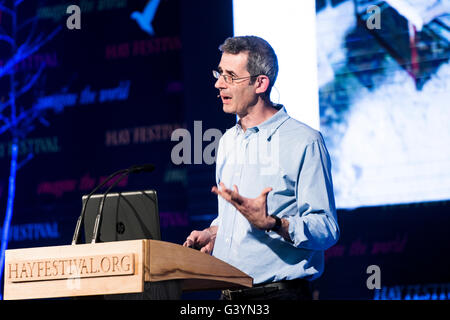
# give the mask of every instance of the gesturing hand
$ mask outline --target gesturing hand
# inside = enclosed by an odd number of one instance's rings
[[[192,231],[190,235],[187,238],[183,245],[183,246],[187,247],[191,247],[199,250],[206,253],[211,254],[213,250],[216,236],[218,227],[216,226],[212,226],[201,231],[196,230]]]
[[[244,197],[239,194],[237,186],[233,184],[233,190],[226,188],[222,181],[220,184],[221,189],[219,190],[216,186],[212,187],[212,192],[222,197],[231,204],[254,226],[259,229],[267,229],[274,226],[275,222],[273,218],[269,217],[267,211],[267,196],[270,191],[272,191],[272,187],[265,188],[257,198],[248,198]]]

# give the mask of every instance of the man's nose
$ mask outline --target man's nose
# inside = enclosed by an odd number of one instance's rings
[[[222,76],[218,76],[220,77],[216,80],[214,87],[218,89],[222,89],[226,88],[226,83],[223,77]]]

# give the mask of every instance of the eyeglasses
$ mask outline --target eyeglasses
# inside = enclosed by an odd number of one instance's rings
[[[247,77],[235,78],[230,75],[222,74],[219,72],[215,70],[213,70],[212,73],[215,79],[219,79],[221,75],[223,77],[226,83],[231,84],[235,81],[240,80],[249,79],[254,77],[258,77],[260,75],[252,75]]]

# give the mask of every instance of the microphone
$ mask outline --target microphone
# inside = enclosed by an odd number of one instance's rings
[[[88,202],[91,197],[95,192],[106,184],[115,177],[120,174],[124,175],[125,173],[128,174],[128,172],[137,172],[144,171],[151,172],[156,168],[151,164],[147,164],[145,165],[135,165],[129,168],[119,170],[113,173],[109,176],[101,183],[90,192],[87,197],[85,202],[83,204],[81,212],[79,217],[77,221],[73,237],[71,245],[77,244],[81,227],[82,222],[84,218]]]
[[[130,169],[122,169],[113,173],[109,176],[100,184],[91,191],[87,197],[86,201],[83,203],[83,207],[82,208],[81,213],[78,219],[72,241],[72,245],[74,245],[78,242],[81,225],[82,221],[84,218],[85,213],[88,201],[95,192],[102,187],[116,176],[123,173],[128,171]]]
[[[143,165],[135,165],[129,168],[130,173],[151,172],[155,170],[155,166],[152,164],[145,164]]]
[[[131,173],[150,172],[154,171],[155,166],[151,164],[145,164],[143,165],[135,165],[127,169],[127,171],[123,172],[121,176],[106,190],[100,202],[97,216],[95,221],[93,230],[91,243],[96,243],[97,238],[104,207],[104,204],[107,196],[111,189],[117,185],[122,179]]]

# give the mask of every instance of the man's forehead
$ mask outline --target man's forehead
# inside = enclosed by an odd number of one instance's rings
[[[219,71],[224,71],[236,73],[241,73],[247,71],[247,67],[248,53],[246,52],[242,52],[237,54],[233,54],[224,52],[222,55],[218,68],[219,68]]]

